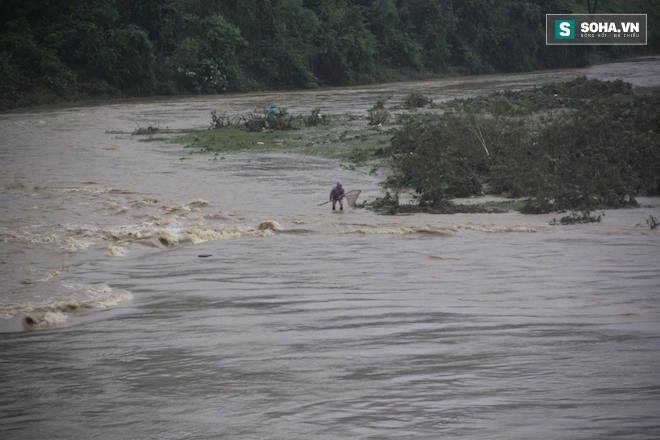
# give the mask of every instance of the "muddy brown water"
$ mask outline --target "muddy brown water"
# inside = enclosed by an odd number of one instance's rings
[[[129,133],[138,126],[183,128],[207,126],[210,110],[241,113],[273,103],[300,114],[320,106],[325,113],[363,113],[380,97],[395,103],[413,89],[439,100],[571,79],[581,74],[603,79],[623,78],[639,86],[660,85],[660,58],[650,58],[583,69],[474,77],[325,90],[196,97],[30,110],[0,114],[0,438],[247,438],[658,438],[660,434],[660,235],[644,223],[651,214],[660,218],[660,199],[641,199],[641,208],[608,211],[600,224],[558,227],[547,224],[554,215],[530,216],[515,214],[381,216],[355,208],[332,214],[323,203],[333,182],[341,178],[348,189],[362,189],[361,200],[378,196],[380,176],[341,167],[336,161],[282,154],[199,156],[166,142],[144,142]]]

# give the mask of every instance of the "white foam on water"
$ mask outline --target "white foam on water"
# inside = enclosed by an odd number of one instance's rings
[[[203,208],[211,206],[211,203],[203,199],[195,199],[187,204],[186,206],[190,208]]]
[[[34,187],[34,191],[66,193],[85,193],[98,195],[103,194],[113,194],[128,195],[135,193],[126,189],[110,187],[84,186],[80,187],[76,186],[68,187],[64,186],[60,187],[36,186]]]
[[[93,244],[90,240],[78,239],[71,237],[67,237],[62,240],[60,247],[69,253],[73,253],[78,252],[84,250],[88,248]]]
[[[108,248],[108,255],[116,257],[125,256],[127,252],[125,248],[119,245],[110,245]]]
[[[89,310],[110,308],[133,299],[132,293],[125,290],[114,289],[106,284],[89,285],[62,283],[61,287],[66,291],[54,295],[52,299],[19,304],[0,304],[0,318],[10,319],[16,316],[23,316],[23,326],[30,330],[49,328],[61,325],[67,321],[69,315]]]
[[[39,312],[28,315],[23,318],[22,322],[24,330],[31,331],[56,327],[65,324],[68,319],[67,315],[65,313],[57,311],[46,311],[44,312]]]
[[[47,282],[51,280],[60,276],[63,270],[59,269],[51,269],[53,270],[49,270],[43,277],[33,280],[36,282]]]
[[[238,238],[246,236],[253,237],[263,237],[271,235],[275,232],[285,231],[283,227],[275,220],[268,220],[260,222],[254,227],[233,226],[229,227],[224,226],[218,227],[204,226],[202,220],[198,219],[197,225],[183,226],[171,225],[164,227],[150,223],[99,230],[100,234],[107,240],[124,244],[129,243],[149,241],[157,245],[168,247],[173,247],[185,244],[197,244],[210,241],[215,241]]]
[[[363,225],[355,229],[348,232],[366,235],[376,234],[393,235],[405,235],[422,234],[442,236],[449,236],[453,235],[454,231],[452,228],[442,227],[420,226],[392,225],[383,226],[377,225]]]
[[[152,207],[158,204],[158,200],[153,198],[146,198],[134,201],[130,204],[131,208],[135,208],[136,209]]]
[[[283,231],[282,227],[277,221],[273,220],[267,220],[259,223],[256,228],[263,231],[267,230],[276,231]]]
[[[539,231],[540,227],[536,226],[520,225],[516,225],[472,224],[463,224],[461,225],[456,225],[456,228],[463,230],[469,231],[473,231],[491,233],[525,232],[533,233]]]

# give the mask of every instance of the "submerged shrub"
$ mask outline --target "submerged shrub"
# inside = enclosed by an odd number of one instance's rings
[[[259,113],[250,113],[244,117],[244,126],[248,131],[252,132],[256,132],[264,130],[267,126],[266,115]]]
[[[571,211],[569,215],[560,218],[559,223],[554,217],[550,224],[553,225],[557,225],[582,224],[589,223],[600,222],[605,213],[597,215],[592,215],[590,211],[585,210],[579,212]]]
[[[138,127],[130,134],[135,135],[148,135],[157,133],[161,130],[158,126],[154,126],[150,125],[146,127]]]
[[[217,111],[212,111],[211,114],[211,121],[210,128],[213,129],[217,129],[225,127],[232,125],[231,122],[231,118],[227,116],[222,115],[218,116],[216,112]]]
[[[242,125],[249,131],[255,132],[267,129],[272,130],[289,130],[294,129],[302,124],[301,119],[303,118],[290,115],[286,109],[278,109],[275,111],[253,112],[241,117]]]
[[[383,125],[388,122],[390,116],[390,112],[386,109],[384,104],[384,100],[378,100],[374,106],[368,110],[368,124],[374,126],[379,125]]]
[[[408,109],[418,108],[423,107],[433,102],[433,100],[417,92],[412,92],[406,96],[403,102],[403,106]]]
[[[317,125],[326,123],[327,120],[326,120],[325,116],[321,114],[321,109],[319,108],[314,108],[316,109],[312,110],[311,115],[306,118],[305,119],[305,125],[308,126],[317,126]]]
[[[286,109],[282,108],[277,110],[276,112],[266,114],[266,127],[273,130],[289,130],[294,128],[294,117],[290,115]]]
[[[388,191],[387,190],[385,194],[382,198],[377,198],[370,204],[371,208],[385,214],[393,215],[399,212],[401,208],[399,201],[399,197],[398,193],[393,194]]]
[[[439,206],[448,198],[468,196],[481,193],[481,180],[479,174],[479,168],[485,165],[483,153],[464,120],[458,116],[446,114],[441,117],[424,117],[412,119],[396,132],[392,140],[392,152],[395,175],[386,184],[393,188],[413,188],[419,196],[420,205]]]

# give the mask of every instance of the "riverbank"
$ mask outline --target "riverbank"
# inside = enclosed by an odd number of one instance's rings
[[[166,91],[150,94],[123,94],[116,90],[100,87],[91,87],[94,91],[68,89],[63,92],[55,92],[51,90],[30,89],[25,91],[20,95],[5,96],[0,102],[0,113],[28,112],[38,110],[47,110],[77,106],[119,105],[130,103],[206,99],[215,96],[218,100],[254,94],[279,94],[308,92],[315,93],[361,87],[371,88],[378,87],[385,87],[397,84],[405,88],[408,83],[475,80],[491,77],[495,78],[504,75],[512,76],[519,75],[523,76],[528,74],[561,72],[569,69],[580,70],[594,69],[612,64],[625,63],[634,63],[641,60],[652,60],[658,56],[652,53],[625,57],[611,57],[595,56],[581,67],[556,68],[536,70],[522,70],[515,72],[471,72],[458,69],[448,69],[441,73],[428,70],[424,71],[385,69],[382,77],[368,81],[364,81],[353,84],[339,85],[325,84],[309,85],[305,89],[297,86],[268,87],[256,84],[237,90],[230,90],[217,93],[200,93],[194,94],[184,91],[174,93]]]
[[[272,5],[213,3],[200,6],[195,3],[150,4],[139,8],[131,3],[100,0],[94,3],[70,2],[62,8],[45,1],[17,3],[3,8],[3,20],[0,29],[0,109],[68,101],[72,99],[222,93],[226,91],[281,90],[380,83],[400,79],[424,79],[440,75],[504,72],[528,72],[535,69],[588,66],[603,61],[650,54],[659,47],[658,34],[649,26],[648,46],[557,47],[545,45],[545,13],[586,13],[584,1],[568,0],[552,7],[532,1],[496,2],[491,4],[417,3],[346,1],[328,7],[322,3],[295,2]],[[651,22],[657,19],[657,9],[651,0],[631,5],[621,2],[598,6],[601,13],[647,13]]]

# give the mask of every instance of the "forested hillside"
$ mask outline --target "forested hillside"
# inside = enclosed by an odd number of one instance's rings
[[[543,68],[584,65],[597,58],[649,53],[660,47],[656,24],[660,15],[660,1],[599,1],[597,12],[644,12],[649,14],[649,46],[640,48],[624,47],[545,47],[544,13],[587,12],[587,1],[549,0],[177,0],[2,0],[0,32],[0,108],[90,97],[139,96],[158,94],[213,93],[232,90],[343,85],[453,73],[507,72]]]

